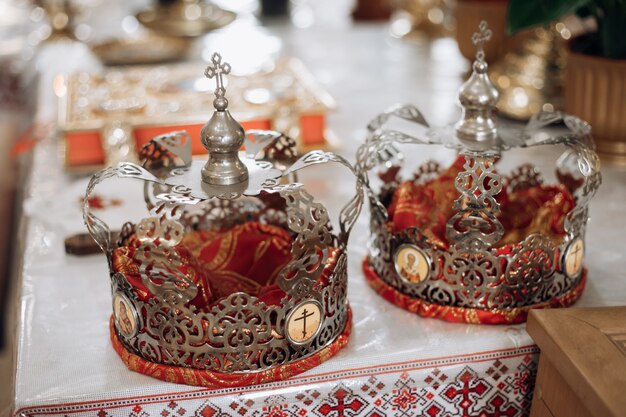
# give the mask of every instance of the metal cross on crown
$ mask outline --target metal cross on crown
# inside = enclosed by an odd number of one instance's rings
[[[476,56],[477,60],[482,61],[484,60],[484,44],[491,39],[492,31],[488,27],[487,21],[482,20],[479,25],[479,30],[473,34],[472,39],[473,44],[477,46],[477,51]]]
[[[210,79],[216,76],[216,88],[215,93],[216,97],[221,98],[225,96],[225,90],[223,82],[223,75],[229,74],[231,70],[231,65],[225,62],[222,62],[222,56],[218,53],[214,53],[211,58],[211,62],[210,63],[205,70],[204,75]]]

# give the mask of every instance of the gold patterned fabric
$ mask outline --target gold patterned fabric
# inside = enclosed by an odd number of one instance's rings
[[[205,311],[211,308],[216,301],[235,292],[244,292],[256,296],[271,304],[278,303],[285,294],[275,283],[280,271],[291,259],[291,247],[293,240],[290,234],[280,227],[254,222],[249,222],[221,231],[196,231],[189,233],[175,249],[181,259],[181,265],[178,269],[198,287],[198,294],[190,303]],[[139,243],[135,236],[131,236],[124,246],[117,248],[113,254],[113,271],[123,273],[138,295],[144,302],[153,297],[143,283],[139,271],[139,263],[136,258],[136,253]]]
[[[446,249],[450,246],[446,233],[446,223],[454,215],[453,204],[460,194],[455,187],[456,176],[463,170],[465,159],[460,155],[452,165],[433,179],[424,183],[417,183],[412,180],[405,181],[398,186],[388,207],[388,212],[391,230],[395,233],[410,227],[417,227],[433,242],[441,249]],[[518,242],[533,233],[541,233],[560,243],[565,233],[563,224],[566,215],[574,208],[575,202],[569,190],[562,184],[555,185],[538,185],[509,192],[504,188],[496,197],[501,209],[497,219],[504,225],[505,234],[495,246],[500,247]]]

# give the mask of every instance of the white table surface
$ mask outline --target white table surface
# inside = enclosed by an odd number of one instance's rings
[[[35,152],[25,209],[29,224],[23,238],[24,246],[17,352],[15,407],[17,415],[37,415],[48,406],[162,394],[203,392],[197,387],[170,384],[128,371],[110,345],[108,327],[111,305],[107,266],[104,256],[74,257],[65,255],[62,242],[67,234],[83,230],[79,200],[88,179],[75,179],[63,173],[58,156],[58,144],[51,138],[40,145]],[[469,65],[460,55],[453,39],[441,39],[428,44],[411,44],[389,37],[386,25],[323,22],[301,30],[285,22],[260,29],[245,21],[206,38],[197,45],[199,51],[221,51],[226,59],[235,55],[233,67],[244,52],[260,58],[279,55],[300,57],[317,79],[335,97],[339,108],[327,118],[329,125],[343,143],[339,152],[353,161],[356,148],[363,139],[368,120],[394,103],[413,103],[421,109],[432,126],[454,122],[460,113],[456,103],[457,90]],[[365,283],[359,264],[366,251],[367,222],[365,210],[356,226],[349,247],[349,298],[354,314],[354,329],[348,345],[336,357],[298,378],[298,385],[316,386],[322,391],[335,382],[315,376],[332,373],[348,385],[350,378],[366,378],[368,373],[357,370],[371,367],[382,373],[394,370],[390,364],[410,362],[418,364],[436,358],[521,349],[533,344],[522,325],[510,326],[465,325],[419,318],[379,298]],[[585,262],[590,274],[587,287],[577,306],[608,306],[626,303],[626,281],[624,277],[626,237],[626,171],[611,167],[602,167],[603,183],[592,205]],[[305,176],[313,193],[335,211],[353,192],[353,179],[341,168],[323,168]],[[124,187],[103,187],[103,195],[122,198],[124,205],[108,214],[112,222],[121,222],[139,209],[142,200],[132,198],[135,185],[124,183]],[[268,395],[289,396],[296,382],[265,385],[261,391],[241,389],[229,391],[240,399]],[[558,154],[555,150],[533,149],[524,158],[550,170]],[[421,146],[406,153],[408,161],[436,158],[449,160],[450,154]],[[41,92],[40,121],[51,117],[53,101],[50,91]],[[87,51],[79,46],[71,49],[77,58]],[[44,59],[63,60],[54,52]],[[514,164],[523,160],[517,156],[507,162]],[[68,63],[55,62],[62,69]],[[98,68],[90,60],[87,67]],[[204,65],[198,64],[199,75]],[[71,413],[80,414],[76,407]]]

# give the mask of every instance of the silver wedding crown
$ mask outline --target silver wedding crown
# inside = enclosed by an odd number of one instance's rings
[[[125,161],[96,173],[88,184],[84,207],[84,220],[89,232],[107,256],[113,296],[113,334],[128,352],[150,362],[212,372],[252,374],[295,362],[320,351],[336,341],[349,325],[349,310],[346,294],[347,280],[346,243],[363,201],[363,192],[358,181],[355,196],[340,212],[338,233],[333,232],[328,211],[307,192],[302,184],[288,181],[301,169],[314,165],[336,162],[352,170],[352,166],[344,159],[330,152],[312,151],[298,159],[293,140],[275,131],[245,131],[229,112],[223,76],[230,72],[230,65],[224,62],[219,54],[214,54],[204,75],[216,79],[214,114],[201,131],[201,141],[208,151],[208,161],[191,160],[191,140],[185,132],[175,132],[155,138],[141,150],[142,166]],[[150,215],[135,224],[126,223],[115,243],[107,224],[97,217],[87,203],[98,184],[111,178],[130,178],[144,181],[144,198]],[[236,252],[262,259],[275,238],[275,250],[284,261],[275,272],[266,265],[257,266],[257,274],[274,273],[272,302],[249,290],[250,278],[239,272],[222,269],[214,286],[232,285],[229,291],[217,291],[203,279],[211,275],[210,265],[247,262],[248,256],[225,260],[236,249],[233,235],[243,239],[250,236],[246,230],[239,235],[226,233],[251,222],[263,245]],[[211,251],[208,242],[222,242],[210,258],[198,259]]]
[[[591,135],[590,125],[576,117],[558,112],[535,114],[522,129],[499,126],[494,115],[498,92],[489,79],[482,46],[492,34],[483,21],[473,39],[478,51],[470,77],[461,88],[459,98],[462,109],[462,119],[453,126],[431,128],[418,109],[410,105],[395,106],[369,122],[366,142],[358,149],[356,169],[366,187],[371,208],[369,252],[363,265],[373,277],[374,287],[393,302],[404,296],[403,306],[422,315],[443,318],[451,311],[455,314],[446,318],[456,321],[482,322],[476,313],[496,311],[503,314],[489,322],[522,321],[525,316],[517,313],[523,309],[569,304],[580,294],[586,273],[582,265],[585,231],[588,218],[588,204],[601,183],[600,164]],[[565,182],[573,198],[573,207],[564,216],[564,235],[558,239],[539,233],[531,233],[507,245],[499,243],[506,232],[501,216],[501,196],[542,186],[544,182],[538,170],[530,164],[524,164],[508,175],[499,174],[495,168],[497,161],[510,149],[560,145],[566,149],[557,162],[557,176]],[[402,182],[398,172],[404,160],[398,148],[404,144],[443,146],[457,151],[461,159],[457,160],[459,168],[449,183],[456,194],[450,208],[450,215],[441,229],[442,239],[436,239],[422,225],[394,230],[392,201]],[[417,168],[408,187],[424,187],[444,173],[438,163],[431,161]],[[393,120],[408,121],[419,134],[411,135],[390,126]],[[377,192],[367,174],[376,167],[381,168],[382,184]],[[545,133],[546,127],[557,124],[565,125],[555,136]],[[431,201],[431,210],[436,210],[437,201]],[[401,294],[394,301],[388,293]]]

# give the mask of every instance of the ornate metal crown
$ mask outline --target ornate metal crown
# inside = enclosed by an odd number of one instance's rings
[[[473,38],[478,50],[471,76],[462,87],[459,96],[463,117],[454,127],[430,128],[419,110],[409,105],[394,107],[370,121],[367,141],[357,150],[357,171],[367,190],[371,207],[371,238],[369,252],[364,262],[364,272],[370,284],[387,299],[423,316],[475,323],[507,323],[524,321],[529,308],[570,305],[581,294],[587,275],[582,263],[589,201],[601,183],[600,164],[593,142],[589,125],[576,117],[560,113],[541,113],[536,115],[520,130],[497,125],[494,112],[499,93],[488,78],[482,45],[491,35],[483,21]],[[508,149],[563,144],[566,150],[557,161],[557,176],[562,184],[545,185],[539,171],[529,164],[523,165],[508,175],[497,173],[496,163]],[[412,178],[403,182],[398,175],[401,159],[397,144],[417,144],[440,145],[457,150],[459,155],[453,166],[443,171],[436,162],[429,162],[418,168]],[[420,133],[415,137],[389,127],[393,118],[411,122]],[[367,172],[384,165],[380,190],[374,191]],[[566,126],[554,135],[546,133],[547,126],[560,123]]]
[[[302,184],[286,182],[299,170],[312,165],[337,162],[353,169],[343,158],[328,152],[312,151],[297,159],[294,140],[273,131],[245,131],[230,115],[222,77],[231,70],[215,53],[204,75],[216,79],[215,112],[201,132],[202,142],[209,152],[208,161],[191,160],[190,137],[183,131],[156,137],[141,150],[142,166],[126,162],[104,169],[93,176],[87,188],[84,209],[84,220],[91,235],[107,256],[112,284],[113,310],[111,333],[113,345],[129,368],[167,381],[208,386],[235,386],[281,379],[306,370],[330,357],[346,343],[350,328],[350,317],[346,294],[346,246],[349,234],[362,205],[363,193],[358,181],[356,195],[340,212],[338,233],[333,233],[328,211],[305,190]],[[108,225],[94,215],[87,202],[98,183],[113,177],[145,180],[144,190],[149,216],[135,224],[125,223],[117,242],[113,242]]]

